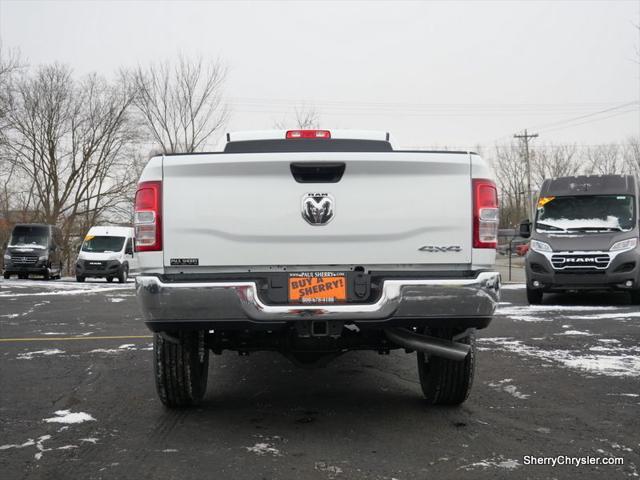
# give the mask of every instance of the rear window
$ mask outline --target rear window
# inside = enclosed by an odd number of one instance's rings
[[[286,152],[388,152],[393,151],[391,144],[387,141],[373,140],[339,139],[272,139],[266,140],[232,141],[227,143],[224,150],[225,153],[263,153]]]

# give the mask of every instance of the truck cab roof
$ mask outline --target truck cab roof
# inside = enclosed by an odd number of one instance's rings
[[[559,177],[545,180],[541,186],[540,197],[561,196],[600,195],[621,195],[625,194],[636,195],[636,179],[631,175],[583,175],[575,176]]]
[[[393,151],[389,133],[381,131],[355,130],[342,130],[297,129],[293,130],[278,130],[244,131],[227,133],[226,142],[223,149],[224,153],[262,153],[285,152],[326,152],[330,151],[353,152],[386,152]]]
[[[134,231],[133,227],[113,226],[93,226],[88,231],[87,235],[98,236],[116,236],[133,237]]]

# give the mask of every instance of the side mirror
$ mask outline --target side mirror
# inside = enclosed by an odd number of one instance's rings
[[[519,236],[525,239],[530,237],[531,235],[531,222],[527,219],[526,219],[522,221],[521,222],[519,226]]]
[[[125,254],[133,256],[133,250],[131,246],[127,246],[125,250]]]
[[[79,254],[82,248],[82,244],[81,244],[77,247],[77,251]]]

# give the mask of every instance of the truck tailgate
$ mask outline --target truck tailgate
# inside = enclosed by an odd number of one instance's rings
[[[466,264],[471,263],[472,213],[470,155],[461,153],[396,152],[346,153],[306,153],[200,154],[165,157],[163,161],[163,229],[164,265],[169,268],[172,259],[197,259],[198,267],[229,266],[247,267],[299,265]],[[345,163],[344,175],[337,183],[297,183],[289,165],[305,162]],[[326,225],[310,225],[302,216],[302,198],[309,193],[329,193],[334,199],[334,217]]]

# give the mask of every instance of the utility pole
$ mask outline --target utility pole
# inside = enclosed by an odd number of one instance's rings
[[[514,137],[515,138],[523,140],[524,144],[525,154],[526,170],[527,178],[527,195],[528,213],[530,221],[533,221],[534,209],[532,192],[531,187],[531,170],[530,166],[529,143],[529,139],[538,137],[538,134],[529,134],[526,128],[523,134],[515,134]]]

